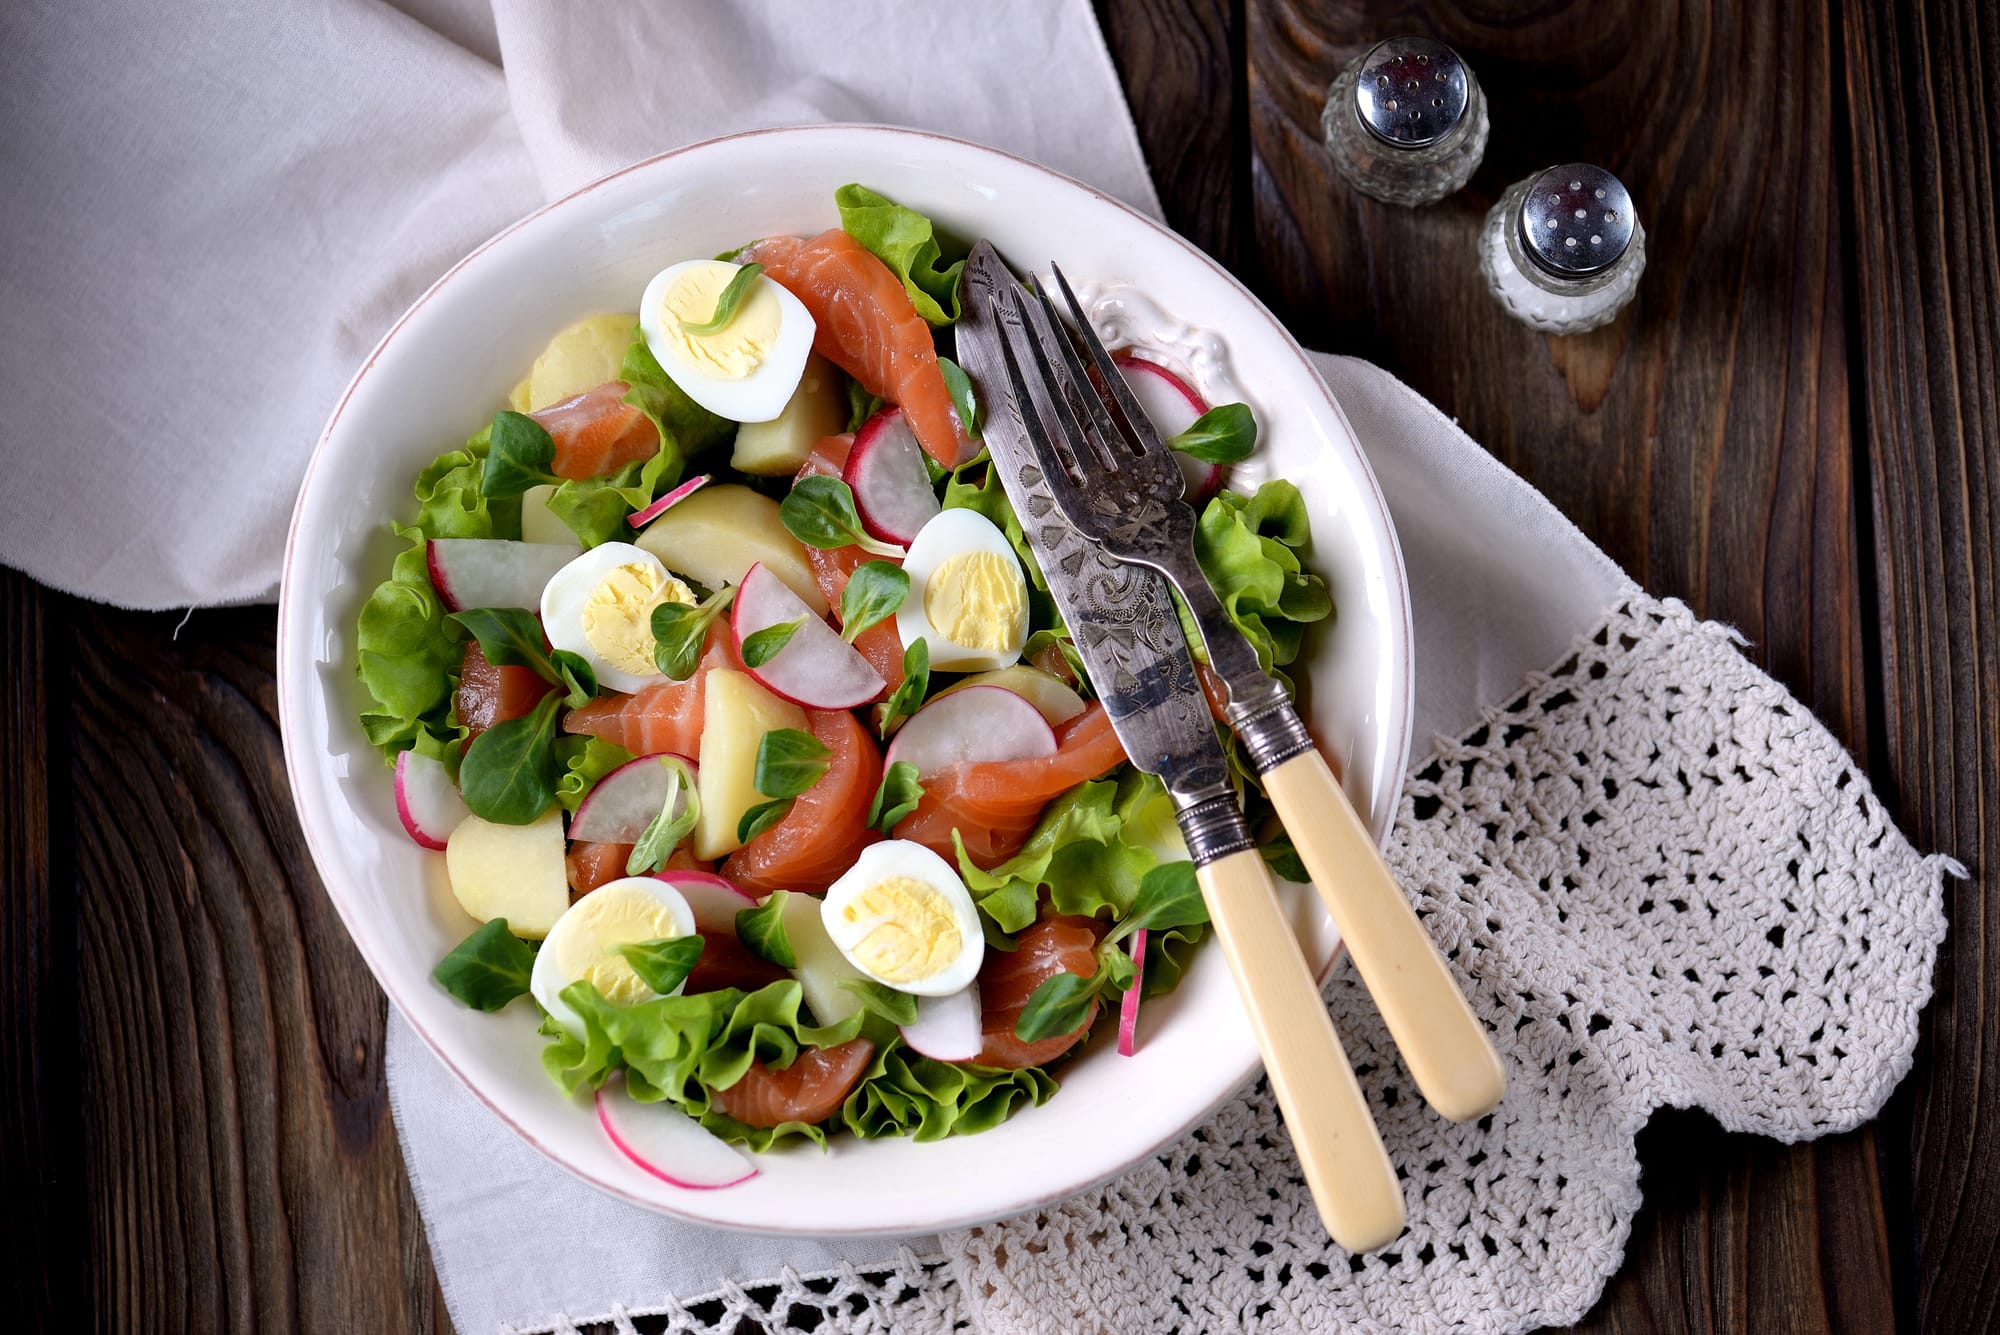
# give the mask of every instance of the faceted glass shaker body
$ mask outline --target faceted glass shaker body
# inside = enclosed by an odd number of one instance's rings
[[[1363,121],[1357,93],[1364,66],[1376,52],[1372,51],[1350,62],[1330,87],[1322,115],[1323,140],[1338,170],[1355,188],[1372,197],[1396,205],[1417,206],[1435,203],[1462,188],[1481,162],[1490,131],[1486,99],[1469,67],[1463,67],[1466,84],[1464,108],[1452,130],[1434,143],[1418,147],[1397,146],[1371,131]],[[1414,98],[1422,106],[1434,92],[1421,86],[1413,95],[1402,89],[1392,90]]]
[[[1630,238],[1618,260],[1599,273],[1578,277],[1558,277],[1528,254],[1521,235],[1525,200],[1548,173],[1540,173],[1511,185],[1487,215],[1479,244],[1480,265],[1490,291],[1512,317],[1541,332],[1562,335],[1585,332],[1610,322],[1630,302],[1645,267],[1645,231],[1635,216],[1629,220]]]

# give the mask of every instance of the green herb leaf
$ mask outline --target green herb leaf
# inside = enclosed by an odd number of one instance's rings
[[[1256,444],[1257,429],[1254,417],[1247,405],[1239,402],[1212,407],[1187,428],[1165,442],[1169,447],[1208,463],[1227,464],[1241,461],[1252,453]]]
[[[533,612],[519,608],[476,608],[449,614],[447,619],[460,627],[478,641],[483,655],[490,664],[529,667],[553,684],[558,679],[545,645],[541,625]]]
[[[766,732],[760,740],[756,756],[753,782],[758,792],[770,798],[787,799],[796,797],[816,784],[829,767],[830,748],[808,732],[795,729],[775,729]]]
[[[888,561],[872,560],[855,567],[842,594],[840,609],[843,639],[851,644],[863,632],[897,612],[906,600],[910,585],[909,574],[901,567]]]
[[[891,269],[901,280],[917,312],[931,325],[947,325],[960,315],[959,287],[964,264],[962,259],[940,268],[941,250],[932,220],[857,184],[847,184],[835,192],[842,228]]]
[[[1044,980],[1029,997],[1015,1023],[1015,1035],[1023,1041],[1032,1042],[1074,1032],[1089,1019],[1098,998],[1100,979],[1096,974],[1085,977],[1063,970]]]
[[[825,475],[815,475],[797,481],[781,503],[780,518],[789,533],[806,545],[825,550],[855,545],[875,555],[899,557],[905,553],[903,548],[877,541],[867,534],[859,518],[851,488],[841,479]]]
[[[1285,880],[1300,883],[1309,882],[1311,878],[1296,850],[1294,843],[1288,835],[1278,834],[1264,843],[1260,851],[1272,873]]]
[[[856,996],[867,1010],[898,1026],[913,1024],[917,1020],[918,1002],[916,997],[867,978],[852,978],[842,982],[841,988]]]
[[[680,482],[687,459],[732,440],[738,425],[696,404],[661,368],[642,331],[635,327],[633,340],[627,351],[618,377],[630,387],[621,402],[639,409],[653,424],[661,441],[657,452],[643,463],[633,495],[633,509],[641,508]]]
[[[496,1012],[529,989],[535,953],[532,947],[510,933],[505,918],[495,918],[482,925],[445,956],[433,971],[432,978],[461,1003],[481,1011]]]
[[[700,323],[678,320],[679,327],[685,333],[702,336],[718,333],[731,323],[742,303],[748,296],[754,282],[765,270],[760,263],[750,263],[739,268],[719,295],[710,319]]]
[[[654,640],[654,660],[659,670],[674,680],[685,680],[692,676],[699,662],[710,624],[728,607],[735,594],[735,586],[727,586],[695,605],[673,602],[663,603],[652,612],[650,627]]]
[[[619,951],[646,985],[661,996],[670,995],[680,988],[702,954],[705,940],[698,934],[629,944],[619,947]]]
[[[982,422],[982,407],[967,374],[951,359],[939,355],[937,362],[960,422],[970,440],[977,441],[983,439]]]
[[[550,655],[550,662],[557,676],[556,684],[564,688],[566,704],[573,708],[588,704],[596,695],[598,686],[594,670],[582,656],[568,650],[556,649]]]
[[[802,616],[789,622],[777,623],[757,631],[744,638],[741,645],[741,656],[745,667],[753,669],[764,666],[786,646],[804,623],[806,617]]]
[[[636,461],[625,464],[612,474],[585,479],[564,480],[547,499],[547,508],[573,532],[583,546],[590,549],[612,541],[629,542],[634,536],[628,522],[629,516],[651,499],[642,482],[644,466]]]
[[[1209,917],[1192,861],[1176,861],[1160,864],[1147,873],[1141,881],[1131,912],[1104,938],[1107,943],[1123,940],[1139,929],[1162,930],[1188,927],[1208,923]]]
[[[867,819],[869,825],[888,835],[897,823],[916,808],[924,793],[915,764],[907,761],[896,761],[886,768],[883,779],[872,799]]]
[[[740,842],[747,843],[783,819],[789,812],[795,799],[787,797],[756,804],[744,812],[738,823],[737,836]]]
[[[907,647],[903,661],[904,679],[883,705],[879,733],[886,740],[893,723],[898,717],[912,715],[921,707],[928,689],[929,677],[929,659],[927,641],[921,637]]]
[[[735,930],[740,941],[754,954],[781,968],[792,969],[797,968],[797,960],[783,926],[784,902],[791,892],[781,890],[774,892],[757,907],[738,911],[735,920]]]
[[[565,771],[557,786],[557,799],[565,811],[573,815],[589,792],[603,777],[636,757],[625,749],[595,736],[574,734],[557,739],[555,749]]]
[[[490,427],[489,446],[481,478],[480,493],[485,498],[514,498],[534,485],[559,483],[563,480],[552,471],[555,454],[554,440],[540,423],[525,414],[504,410],[496,414]]]
[[[846,431],[855,433],[871,417],[883,408],[885,401],[878,395],[872,394],[856,380],[849,378],[847,385],[847,394],[850,411]]]
[[[673,756],[661,756],[658,762],[669,771],[668,791],[659,814],[651,820],[628,856],[626,871],[628,875],[640,875],[660,870],[682,840],[692,831],[699,820],[700,800],[693,773],[685,761]]]
[[[557,762],[553,742],[560,697],[552,692],[528,715],[496,724],[480,734],[467,749],[460,770],[460,789],[470,811],[486,820],[502,824],[522,825],[532,823],[547,810],[563,777],[563,767]]]

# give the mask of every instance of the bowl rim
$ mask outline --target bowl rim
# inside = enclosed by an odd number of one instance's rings
[[[833,122],[752,129],[701,140],[640,159],[596,178],[508,224],[462,256],[425,289],[385,332],[354,373],[313,446],[295,498],[280,573],[275,671],[281,742],[294,809],[316,872],[327,865],[312,818],[297,797],[303,758],[287,720],[296,714],[291,688],[297,637],[288,632],[295,614],[293,567],[309,492],[327,447],[357,390],[404,327],[469,264],[516,232],[629,175],[696,152],[752,138],[858,134],[937,141],[958,150],[999,157],[1082,191],[1177,244],[1236,290],[1324,391],[1325,401],[1355,449],[1356,460],[1384,540],[1394,596],[1384,631],[1399,638],[1403,680],[1394,695],[1401,724],[1389,737],[1392,763],[1381,767],[1384,779],[1399,784],[1407,771],[1413,741],[1414,638],[1407,567],[1388,504],[1372,466],[1336,396],[1290,331],[1247,286],[1212,256],[1156,218],[1094,186],[1018,153],[940,132],[878,123]],[[529,1131],[474,1082],[402,1000],[369,945],[373,929],[358,923],[345,894],[324,874],[319,877],[353,943],[394,1010],[457,1082],[525,1144],[566,1173],[617,1200],[659,1214],[711,1227],[770,1236],[877,1238],[913,1237],[981,1224],[998,1217],[983,1209],[946,1215],[914,1227],[864,1226],[838,1231],[771,1228],[715,1217],[698,1207],[708,1193],[690,1192],[687,1203],[670,1206],[588,1171]],[[1109,1182],[1186,1135],[1263,1074],[1260,1060],[1159,1141],[1123,1152],[1117,1166],[1017,1203],[1016,1213],[1048,1207]],[[1386,846],[1396,805],[1376,799],[1379,816],[1366,818],[1378,846]],[[1315,980],[1323,987],[1346,949],[1338,939]]]

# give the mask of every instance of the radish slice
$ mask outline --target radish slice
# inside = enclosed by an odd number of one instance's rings
[[[1120,1055],[1130,1057],[1136,1053],[1136,1025],[1143,982],[1147,929],[1139,927],[1131,938],[1130,954],[1134,964],[1134,978],[1121,1001],[1117,1048]]]
[[[633,529],[641,528],[698,490],[712,479],[712,475],[698,475],[682,483],[657,499],[649,505],[631,515],[627,521]]]
[[[704,935],[734,933],[736,913],[757,906],[759,901],[720,875],[692,870],[673,869],[655,874],[656,878],[673,886],[682,896],[693,913],[697,930]]]
[[[927,521],[940,513],[940,506],[924,464],[922,449],[901,410],[892,406],[880,410],[859,428],[842,474],[853,493],[859,517],[870,534],[881,540],[907,546]]]
[[[836,633],[760,561],[745,573],[732,605],[731,620],[739,662],[745,638],[771,626],[799,621],[798,628],[779,652],[758,667],[744,666],[750,675],[771,691],[804,707],[823,710],[852,709],[875,699],[886,688],[886,682],[862,655]]]
[[[1163,439],[1170,439],[1192,425],[1209,408],[1198,393],[1179,376],[1160,364],[1127,352],[1113,357],[1137,401]],[[1186,495],[1191,502],[1205,499],[1222,484],[1224,468],[1175,452],[1186,482]]]
[[[695,766],[686,757],[665,753],[637,758],[602,777],[584,798],[571,821],[568,835],[572,840],[634,844],[663,809],[671,793],[675,794],[675,815],[685,809],[695,787]]]
[[[474,608],[539,608],[542,591],[552,577],[578,555],[575,545],[529,543],[503,539],[431,539],[427,545],[426,561],[432,584],[448,612]]]
[[[1038,708],[1022,696],[999,686],[970,686],[940,696],[919,710],[895,735],[885,755],[885,765],[905,761],[914,765],[921,780],[959,763],[1030,759],[1054,754],[1058,748],[1054,732]]]
[[[405,829],[416,842],[426,848],[441,851],[445,849],[450,835],[470,813],[446,767],[441,761],[409,749],[398,754],[395,766],[394,787],[398,814]]]
[[[900,1027],[900,1032],[905,1042],[920,1053],[938,1060],[950,1062],[969,1061],[978,1057],[983,1045],[979,991],[976,983],[948,995],[918,998],[918,1017],[914,1023]]]
[[[639,1168],[672,1185],[694,1189],[715,1189],[735,1185],[756,1175],[759,1170],[748,1157],[706,1129],[692,1117],[668,1102],[641,1104],[626,1095],[622,1082],[608,1083],[596,1092],[596,1108],[599,1124],[614,1147]]]

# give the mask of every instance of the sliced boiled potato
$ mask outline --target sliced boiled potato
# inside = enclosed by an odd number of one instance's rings
[[[643,529],[637,545],[658,556],[669,569],[715,590],[739,583],[751,565],[761,562],[817,614],[824,615],[830,608],[815,579],[804,548],[782,525],[779,502],[739,484],[707,485],[677,503]]]
[[[811,1010],[816,1023],[823,1026],[840,1023],[863,1007],[859,998],[843,986],[847,981],[865,977],[839,950],[824,926],[821,898],[809,894],[789,892],[781,907],[781,920],[796,961],[794,976],[800,983],[804,1001]]]
[[[548,502],[556,489],[555,484],[541,484],[529,488],[522,494],[521,525],[523,541],[528,543],[558,545],[581,549],[576,533],[550,510]]]
[[[638,323],[637,314],[617,312],[587,316],[556,334],[509,398],[516,411],[532,412],[572,398],[609,381],[620,379],[625,354],[632,343]]]
[[[778,728],[807,729],[805,710],[767,691],[746,673],[717,667],[704,676],[703,718],[697,784],[701,810],[693,838],[697,858],[717,859],[743,846],[736,831],[744,812],[767,799],[755,787],[755,759],[764,733]]]
[[[513,935],[529,939],[543,939],[569,904],[563,821],[560,809],[555,806],[527,826],[490,823],[473,814],[459,823],[447,840],[446,869],[453,894],[468,914],[482,922],[503,917]]]
[[[743,423],[736,436],[730,465],[740,471],[761,476],[788,476],[796,473],[819,441],[842,430],[849,415],[843,378],[827,360],[815,353],[809,357],[801,381],[779,416],[767,422]]]

